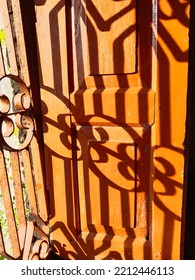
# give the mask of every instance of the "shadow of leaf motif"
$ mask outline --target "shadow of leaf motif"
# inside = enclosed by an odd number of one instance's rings
[[[129,180],[134,180],[134,178],[130,173],[128,169],[128,167],[131,167],[125,162],[119,162],[118,165],[118,169],[122,176]],[[133,173],[133,170],[132,171]]]
[[[108,141],[109,140],[109,136],[105,129],[104,129],[101,127],[97,127],[96,129],[95,127],[95,132],[96,130],[99,134],[101,140],[104,141]]]
[[[175,169],[171,163],[167,160],[161,157],[155,157],[155,160],[159,162],[164,167],[165,173],[163,173],[160,171],[159,170],[156,166],[156,168],[162,175],[171,176],[175,175]]]
[[[101,152],[103,151],[105,147],[99,143],[95,141],[91,141],[90,146],[90,152],[89,150],[90,156],[90,160],[97,163],[105,163],[109,161],[108,156],[106,152]],[[93,142],[95,142],[95,147],[93,147]]]
[[[184,26],[188,27],[189,22],[188,18],[186,14],[186,10],[188,7],[190,3],[190,0],[186,0],[186,2],[185,3],[181,3],[176,1],[169,0],[171,1],[167,1],[167,3],[169,6],[169,10],[172,10],[169,15],[164,11],[162,9],[160,5],[159,10],[159,18],[165,20],[176,19],[180,21]],[[180,12],[180,17],[178,17],[178,8]],[[174,7],[176,6],[177,8]]]
[[[122,257],[120,253],[116,251],[110,251],[107,256],[102,259],[105,260],[122,260]],[[115,1],[117,0],[113,0]]]
[[[134,1],[133,1],[128,5],[121,10],[121,11],[117,13],[107,20],[104,20],[104,19],[100,13],[97,8],[91,0],[88,0],[87,3],[87,9],[89,12],[89,13],[93,18],[93,19],[96,23],[99,30],[104,31],[109,31],[111,27],[112,23],[114,23],[118,19],[123,16],[134,7]],[[121,1],[121,0],[114,0],[112,1],[117,2]],[[125,0],[122,0],[123,1]]]
[[[41,6],[45,4],[47,0],[36,0],[34,1],[36,6]]]
[[[71,150],[72,148],[72,144],[70,140],[69,140],[66,132],[64,132],[60,134],[60,139],[61,141],[67,149]]]

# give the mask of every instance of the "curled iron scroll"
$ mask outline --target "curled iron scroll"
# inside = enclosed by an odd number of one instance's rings
[[[29,256],[29,260],[43,260],[47,258],[49,251],[50,246],[49,241],[49,240],[45,238],[46,239],[40,240],[35,241],[34,245],[32,246],[31,251],[32,251]]]
[[[0,137],[4,148],[10,150],[21,150],[27,147],[30,143],[32,139],[34,130],[34,119],[32,113],[32,109],[31,98],[29,90],[25,83],[18,77],[11,75],[1,77],[0,82]]]

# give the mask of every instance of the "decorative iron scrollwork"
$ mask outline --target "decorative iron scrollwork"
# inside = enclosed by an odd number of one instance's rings
[[[25,260],[33,260],[46,259],[49,253],[50,249],[50,244],[48,236],[43,230],[40,226],[38,226],[36,222],[28,221],[27,224],[26,237],[24,246],[22,259]]]
[[[14,150],[21,150],[29,145],[33,136],[34,128],[34,120],[32,112],[32,105],[30,93],[28,88],[24,82],[19,78],[12,75],[1,77],[0,82],[1,86],[0,99],[0,137],[2,141],[3,145],[5,149]]]

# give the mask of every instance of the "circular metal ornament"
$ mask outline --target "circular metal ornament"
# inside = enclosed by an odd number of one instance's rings
[[[26,85],[19,77],[11,75],[7,75],[0,79],[0,138],[4,148],[10,150],[21,150],[27,147],[30,143],[32,139],[34,131],[34,118],[32,112],[31,96],[28,88]]]

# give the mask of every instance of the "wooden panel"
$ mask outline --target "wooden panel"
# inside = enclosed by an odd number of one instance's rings
[[[85,123],[106,125],[113,124],[146,125],[152,125],[154,122],[154,115],[155,93],[151,89],[147,88],[124,88],[126,89],[118,88],[96,89],[79,90],[71,95],[71,103],[74,105],[72,109],[73,121],[80,124],[85,124]]]
[[[148,2],[143,10],[139,9],[141,5],[139,1],[131,0],[117,1],[107,0],[105,1],[101,0],[97,1],[87,0],[78,1],[74,0],[72,9],[74,18],[73,22],[73,49],[72,51],[74,84],[75,89],[82,88],[110,88],[117,87],[122,88],[151,86],[151,43],[149,38],[152,38],[151,19],[151,0],[147,0]],[[71,61],[71,50],[69,49],[70,54],[69,57]],[[139,26],[139,32],[135,27]],[[141,73],[140,69],[146,70]],[[142,50],[140,53],[140,47]]]
[[[87,29],[89,53],[89,71],[91,75],[106,74],[119,74],[135,72],[136,68],[136,8],[135,10],[136,0],[115,1],[105,0],[86,0],[87,18]]]
[[[142,159],[143,150],[148,141],[143,135],[145,134],[142,128],[133,130],[129,128],[115,127],[92,127],[83,126],[77,128],[77,134],[78,138],[77,142],[78,174],[78,180],[80,199],[81,231],[96,232],[113,235],[118,234],[133,236],[135,233],[142,236],[146,236],[147,218],[147,212],[144,205],[145,205],[148,188],[148,168],[147,168],[149,152],[145,153],[146,157]],[[146,179],[144,183],[139,181],[144,175]],[[145,165],[142,171],[141,164]],[[132,228],[137,228],[134,232]],[[140,232],[138,228],[141,228]]]
[[[89,180],[89,200],[95,203],[91,203],[91,221],[88,221],[88,226],[93,225],[97,229],[101,225],[106,228],[111,227],[116,229],[120,229],[123,227],[134,227],[135,218],[134,215],[135,200],[134,165],[135,148],[133,144],[129,144],[118,139],[118,141],[112,142],[111,140],[107,141],[88,141],[88,157],[84,158],[84,175],[86,172],[86,168],[88,164]],[[129,159],[131,166],[124,162],[122,152],[126,150],[127,154],[126,155]],[[122,168],[124,164],[127,170],[119,170],[118,166]],[[90,213],[90,208],[87,202],[87,207],[86,211]],[[86,178],[84,178],[84,188],[86,188]],[[81,196],[82,205],[84,201]],[[129,217],[127,219],[124,215]]]

